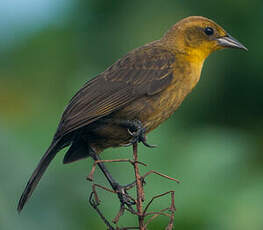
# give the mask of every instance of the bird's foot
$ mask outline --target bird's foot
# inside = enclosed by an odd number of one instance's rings
[[[142,124],[139,120],[133,120],[135,121],[130,121],[130,128],[129,126],[128,131],[129,133],[132,137],[129,144],[125,145],[125,146],[129,146],[134,144],[137,143],[141,142],[147,147],[151,148],[158,147],[155,145],[151,145],[146,142],[146,138],[145,131],[146,133],[145,129]]]
[[[117,194],[122,206],[126,205],[128,208],[132,208],[132,206],[136,204],[136,201],[130,196],[129,195],[127,191],[128,187],[126,186],[122,186],[119,184],[115,184],[114,187],[114,189]]]

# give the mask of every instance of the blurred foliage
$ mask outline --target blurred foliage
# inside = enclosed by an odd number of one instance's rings
[[[182,18],[191,15],[201,15],[213,19],[249,48],[249,52],[245,53],[238,50],[226,50],[215,53],[206,61],[199,84],[174,115],[149,136],[149,142],[160,146],[155,149],[148,149],[140,145],[139,151],[140,159],[154,169],[178,178],[183,182],[179,186],[154,176],[148,180],[145,188],[147,197],[172,189],[176,189],[176,205],[177,209],[175,229],[216,230],[234,230],[263,230],[263,172],[262,137],[263,115],[262,76],[263,4],[261,0],[219,1],[180,1],[168,0],[164,1],[118,0],[73,0],[64,12],[63,1],[53,0],[62,5],[49,13],[55,15],[36,30],[29,30],[30,23],[21,21],[20,33],[16,33],[11,40],[0,37],[0,148],[1,155],[0,172],[1,185],[0,190],[0,229],[6,230],[21,229],[105,229],[104,225],[88,204],[90,185],[85,179],[91,169],[91,160],[85,160],[66,166],[61,165],[63,153],[59,154],[45,174],[38,188],[20,216],[16,212],[17,202],[28,178],[48,145],[64,107],[72,96],[84,82],[103,70],[130,50],[161,37],[166,30]],[[133,177],[132,171],[125,165],[113,165],[108,166],[122,183],[129,182]],[[105,213],[110,216],[114,215],[119,205],[115,198],[101,192]],[[102,158],[109,159],[129,156],[131,149],[120,148],[106,150]],[[150,229],[162,229],[167,219],[161,218],[153,222]],[[122,225],[134,224],[135,219],[127,214],[122,221]],[[167,199],[155,203],[154,209],[162,208],[169,203]],[[101,174],[97,171],[96,180],[105,183]],[[2,13],[1,20],[8,20]],[[37,20],[32,17],[32,23],[36,24]]]

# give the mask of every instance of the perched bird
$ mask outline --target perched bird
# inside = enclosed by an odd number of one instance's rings
[[[156,128],[173,114],[185,98],[192,90],[199,80],[204,61],[213,51],[225,48],[236,48],[247,50],[244,46],[232,37],[221,27],[213,21],[201,16],[192,16],[181,20],[176,24],[160,39],[133,50],[117,61],[103,72],[85,84],[70,101],[63,114],[51,144],[42,158],[27,184],[18,204],[18,211],[20,211],[31,195],[49,164],[58,152],[66,146],[71,146],[65,155],[63,163],[69,163],[90,156],[97,160],[99,155],[105,148],[123,146],[142,141],[146,146],[145,134]],[[99,164],[102,170],[113,188],[118,192],[121,187],[111,176],[103,164]]]

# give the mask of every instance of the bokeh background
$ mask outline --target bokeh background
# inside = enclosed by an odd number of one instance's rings
[[[262,68],[263,46],[263,4],[262,0],[180,1],[168,0],[164,1],[118,0],[10,0],[0,2],[0,230],[25,229],[61,229],[66,230],[105,229],[104,225],[89,205],[88,200],[91,186],[85,179],[91,168],[91,160],[87,159],[66,166],[61,163],[63,156],[62,151],[52,163],[26,207],[19,216],[16,211],[17,202],[29,177],[49,143],[65,106],[72,96],[86,81],[102,71],[130,50],[153,40],[159,39],[165,31],[182,18],[191,15],[201,15],[213,19],[249,48],[249,53],[238,50],[226,50],[214,53],[205,63],[200,82],[180,108],[170,119],[148,136],[149,142],[159,146],[155,149],[148,149],[141,145],[139,149],[140,159],[149,164],[148,169],[142,168],[143,172],[154,169],[179,179],[182,183],[178,185],[156,176],[147,179],[146,198],[171,189],[176,189],[176,208],[175,229],[193,230],[234,230],[263,230],[263,156],[262,152],[263,102],[262,88],[263,84]],[[113,164],[108,166],[121,183],[132,181],[133,175],[129,165],[121,164]],[[113,217],[119,207],[115,196],[100,192],[102,203],[101,207],[107,216]],[[131,148],[108,149],[103,155],[103,159],[125,158],[130,157]],[[164,229],[167,220],[164,216],[153,222],[149,229]],[[121,222],[121,226],[133,225],[137,222],[133,216],[125,215]],[[155,203],[152,210],[157,210],[169,205],[168,199],[163,199]],[[95,180],[100,183],[106,184],[102,175],[96,170]]]

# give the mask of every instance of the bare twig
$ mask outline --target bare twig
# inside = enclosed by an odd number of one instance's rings
[[[142,165],[147,166],[145,163],[137,161],[136,162],[132,161],[129,159],[116,159],[112,160],[100,160],[94,161],[91,171],[87,178],[87,180],[92,181],[93,181],[93,177],[96,167],[97,164],[100,163],[104,163],[111,162],[109,163],[116,162],[128,162],[132,164],[137,163]]]
[[[91,205],[97,212],[101,218],[108,228],[108,230],[115,230],[111,224],[109,222],[104,216],[101,211],[100,211],[98,207],[98,203],[95,203],[97,202],[93,200],[93,193],[94,195],[93,191],[90,195],[89,201]]]
[[[169,223],[166,228],[166,230],[172,230],[174,223],[175,212],[176,210],[175,206],[174,191],[171,191],[171,205],[170,209],[171,215]]]
[[[100,200],[96,188],[100,188],[101,189],[115,194],[119,192],[100,185],[94,183],[92,186],[92,192],[89,200],[91,205],[96,211],[99,215],[107,227],[108,230],[123,230],[134,229],[147,230],[147,226],[155,219],[161,215],[169,218],[169,222],[167,226],[166,225],[166,230],[172,230],[173,228],[175,212],[174,197],[174,191],[169,191],[155,196],[154,195],[143,210],[144,195],[144,191],[143,186],[145,182],[145,178],[150,175],[155,174],[178,183],[180,182],[176,179],[168,176],[164,174],[158,172],[154,170],[150,170],[150,171],[141,176],[139,172],[139,164],[146,166],[143,162],[138,161],[138,144],[134,142],[133,147],[133,160],[127,159],[103,160],[98,160],[94,162],[90,173],[87,179],[93,181],[94,174],[97,164],[105,162],[127,162],[132,164],[134,171],[135,177],[135,181],[123,187],[126,191],[136,186],[136,200],[127,193],[124,195],[129,199],[133,201],[136,206],[136,210],[133,209],[131,205],[120,204],[120,208],[116,216],[112,222],[115,224],[116,228],[114,228],[102,213],[98,207],[101,201]],[[164,209],[159,211],[148,212],[149,207],[152,205],[153,201],[164,196],[170,194],[171,196],[171,203],[170,207]],[[119,228],[118,225],[120,218],[124,213],[126,211],[137,216],[139,226],[131,227],[123,227]],[[149,217],[146,222],[145,219],[146,217]]]
[[[174,191],[170,191],[154,196],[147,205],[145,209],[144,210],[143,215],[147,215],[147,211],[150,206],[154,200],[155,200],[168,194],[173,192]]]
[[[159,216],[162,215],[169,217],[170,220],[168,225],[166,228],[166,230],[172,230],[174,221],[174,217],[175,211],[176,210],[174,204],[174,191],[169,191],[164,193],[153,197],[147,205],[145,209],[144,210],[143,216],[145,217],[150,215],[154,215],[146,222],[145,226],[146,226],[152,221]],[[159,212],[148,212],[147,214],[147,211],[150,206],[153,202],[155,200],[168,194],[171,194],[171,206],[168,208],[164,209]],[[168,214],[164,212],[169,211],[172,213],[170,214]]]
[[[144,222],[143,209],[142,202],[143,204],[144,198],[144,193],[141,178],[139,171],[138,164],[136,163],[133,164],[136,180],[137,200],[137,202],[136,204],[138,215],[139,229],[141,230],[145,230]],[[138,144],[137,142],[133,144],[133,156],[134,162],[138,162],[138,156],[137,152],[138,148]]]
[[[173,178],[161,173],[154,170],[151,170],[148,172],[143,176],[141,177],[144,179],[148,176],[152,174],[156,174],[167,179],[177,182],[179,185],[180,181],[174,178]]]

